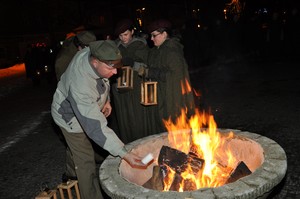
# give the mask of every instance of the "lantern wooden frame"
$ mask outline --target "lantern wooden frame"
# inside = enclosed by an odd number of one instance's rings
[[[141,104],[148,106],[149,105],[156,105],[157,103],[157,82],[152,81],[148,81],[146,82],[142,82],[141,85]]]
[[[117,78],[117,88],[120,89],[132,89],[133,87],[133,71],[131,67],[129,66],[124,66],[120,69],[122,70],[122,75]]]

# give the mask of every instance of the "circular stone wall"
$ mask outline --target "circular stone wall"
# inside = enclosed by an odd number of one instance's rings
[[[134,169],[125,162],[116,157],[108,156],[102,164],[100,168],[100,179],[102,187],[107,194],[112,198],[196,198],[240,198],[266,198],[272,190],[283,178],[286,172],[287,166],[286,155],[283,149],[274,141],[258,134],[228,129],[218,129],[219,133],[232,131],[236,135],[245,139],[242,140],[247,142],[246,148],[240,143],[242,139],[235,139],[229,144],[238,149],[239,153],[238,159],[244,161],[249,168],[253,173],[234,182],[215,188],[203,188],[193,191],[177,192],[173,191],[163,192],[145,188],[142,186],[152,175],[153,162],[147,169]],[[162,145],[167,145],[167,133],[163,133],[140,139],[126,145],[126,149],[132,149],[140,155],[145,157],[150,151],[157,158]]]

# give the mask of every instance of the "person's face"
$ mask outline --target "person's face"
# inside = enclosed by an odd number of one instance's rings
[[[92,63],[92,65],[98,73],[102,78],[109,78],[115,74],[117,74],[117,69],[111,66],[107,65],[107,64],[96,59],[94,59]]]
[[[119,39],[124,43],[126,44],[132,40],[132,35],[133,37],[134,30],[129,31],[131,30],[126,30],[126,31],[122,33],[119,35]]]
[[[157,47],[161,45],[166,39],[167,37],[167,33],[165,31],[161,33],[162,32],[155,31],[151,32],[151,39],[153,42],[155,47],[156,45]]]

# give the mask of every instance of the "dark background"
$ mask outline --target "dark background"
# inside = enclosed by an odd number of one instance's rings
[[[0,8],[0,68],[8,67],[18,62],[23,62],[27,45],[35,45],[39,43],[44,43],[56,54],[60,48],[60,44],[70,32],[77,32],[84,29],[93,31],[99,39],[106,39],[108,35],[115,38],[112,34],[116,23],[122,18],[129,18],[134,21],[137,33],[147,33],[147,27],[151,21],[160,18],[167,18],[172,22],[174,32],[178,35],[185,47],[185,53],[191,67],[195,67],[208,64],[220,57],[226,57],[241,53],[255,54],[263,58],[284,57],[289,59],[299,56],[300,34],[298,27],[300,23],[299,10],[299,1],[295,0],[231,0],[180,0],[131,0],[127,1],[115,0],[31,0],[24,1],[11,0],[2,0]],[[198,60],[193,60],[196,56]]]

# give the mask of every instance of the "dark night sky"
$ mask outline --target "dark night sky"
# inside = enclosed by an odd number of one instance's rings
[[[191,7],[195,6],[196,4],[205,10],[213,10],[218,8],[222,8],[226,1],[214,0],[167,0],[155,0],[151,1],[147,0],[142,1],[134,0],[127,1],[113,0],[28,0],[24,1],[14,0],[2,0],[0,10],[1,35],[14,34],[46,32],[61,30],[66,30],[73,28],[82,23],[92,24],[95,19],[95,16],[103,15],[109,18],[108,21],[113,21],[120,16],[133,14],[136,8],[151,5],[153,13],[149,14],[152,16],[160,12],[164,15],[166,15],[164,9],[168,9],[170,5],[178,3],[182,5],[182,9],[181,16],[184,17],[186,6]],[[270,1],[274,5],[286,6],[295,2],[295,0],[252,0],[247,4],[260,5],[268,5]],[[178,12],[176,16],[178,18]]]
[[[81,25],[84,25],[91,29],[93,28],[104,29],[114,24],[119,18],[126,17],[135,17],[135,12],[136,8],[147,7],[147,16],[145,18],[146,23],[157,17],[163,17],[170,18],[175,20],[180,18],[184,21],[189,11],[196,7],[200,8],[204,18],[213,16],[218,12],[222,12],[225,4],[228,0],[140,0],[131,0],[127,1],[115,0],[28,0],[24,1],[14,0],[1,0],[0,13],[0,21],[1,27],[0,36],[9,36],[27,34],[59,32],[67,32]],[[297,0],[239,0],[246,1],[248,8],[252,7],[256,8],[265,6],[271,9],[278,8],[288,8],[290,5],[299,4]],[[102,16],[105,20],[99,24]]]

